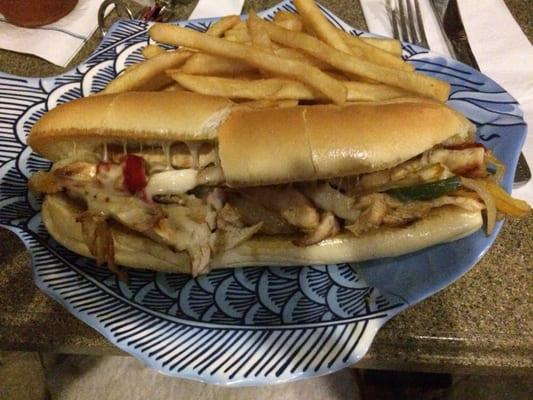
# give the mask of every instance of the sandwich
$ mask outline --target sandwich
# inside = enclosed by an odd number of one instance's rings
[[[111,93],[79,99],[50,110],[34,126],[27,140],[32,149],[54,163],[49,171],[41,171],[30,177],[30,190],[44,194],[42,217],[47,230],[56,241],[76,253],[90,257],[123,277],[125,267],[200,275],[214,268],[268,265],[297,265],[354,262],[409,253],[441,243],[457,240],[481,229],[485,221],[488,233],[502,214],[521,215],[530,211],[529,206],[508,196],[497,184],[504,172],[502,164],[482,145],[475,142],[475,126],[461,114],[443,104],[431,100],[404,98],[375,103],[349,103],[345,105],[303,105],[281,108],[254,108],[225,99],[181,91]]]

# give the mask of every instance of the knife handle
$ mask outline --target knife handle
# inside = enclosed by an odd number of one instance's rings
[[[456,0],[450,0],[445,10],[443,20],[443,25],[444,31],[449,40],[452,44],[455,50],[457,60],[463,63],[471,66],[479,70],[479,67],[470,47],[463,24],[461,18]]]

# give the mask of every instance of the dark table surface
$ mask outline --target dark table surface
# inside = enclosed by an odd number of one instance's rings
[[[525,219],[507,221],[495,243],[478,265],[451,286],[399,315],[380,330],[368,353],[358,366],[369,368],[458,372],[531,374],[533,370],[533,321],[530,301],[533,269],[533,215]],[[4,230],[0,230],[0,350],[14,350],[101,354],[120,354],[121,352],[96,332],[72,316],[58,304],[40,292],[33,284],[28,254],[15,236]],[[44,76],[60,74],[85,59],[99,42],[101,38],[96,34],[86,45],[67,68],[60,68],[36,57],[0,50],[0,70],[22,76]],[[352,25],[362,29],[366,27],[358,1],[342,0],[322,0],[321,3]],[[506,0],[507,5],[530,40],[533,36],[533,8],[529,0]],[[261,10],[276,4],[276,0],[253,0],[245,2],[245,11],[252,9]],[[177,18],[186,18],[194,7],[195,2],[177,8]]]

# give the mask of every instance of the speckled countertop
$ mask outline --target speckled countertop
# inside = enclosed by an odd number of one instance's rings
[[[453,372],[533,374],[533,318],[531,304],[533,265],[533,215],[525,219],[507,221],[495,243],[478,265],[448,288],[400,314],[379,331],[368,353],[359,365],[370,368]],[[0,350],[16,350],[103,354],[120,354],[120,350],[114,347],[95,331],[73,317],[58,304],[41,293],[33,284],[28,255],[16,237],[7,231],[0,230]],[[55,75],[67,70],[52,65],[35,57],[0,50],[0,70],[22,76],[40,76]],[[347,0],[320,0],[325,6],[354,26],[366,28],[358,2]],[[506,2],[529,39],[533,37],[533,11],[529,0],[507,0]],[[245,10],[252,9],[260,10],[276,4],[276,0],[251,0],[245,2]],[[84,60],[100,40],[96,35],[72,62],[73,66]],[[194,3],[179,8],[177,17],[183,17],[191,13]]]

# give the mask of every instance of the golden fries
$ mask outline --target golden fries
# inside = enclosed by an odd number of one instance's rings
[[[287,46],[299,49],[316,58],[321,60],[342,71],[375,81],[383,83],[403,89],[417,94],[422,96],[436,99],[440,101],[445,101],[448,97],[450,88],[449,84],[434,78],[411,71],[399,70],[382,66],[365,61],[353,55],[347,54],[333,48],[321,41],[306,34],[287,30],[276,25],[268,23],[264,21],[260,21],[264,26],[272,40]]]
[[[413,71],[414,67],[406,63],[396,55],[391,54],[386,51],[374,46],[355,36],[352,36],[345,32],[344,33],[343,38],[350,47],[355,55],[358,49],[363,53],[366,60],[372,60],[374,63],[390,67],[395,67],[401,69]]]
[[[237,23],[241,22],[240,17],[235,15],[223,17],[216,22],[210,26],[206,32],[206,34],[216,37],[221,37],[225,32],[234,27]]]
[[[253,72],[256,70],[253,66],[239,60],[231,59],[214,55],[202,53],[196,53],[191,56],[180,69],[184,73],[199,75],[215,75],[236,76]]]
[[[368,44],[385,51],[395,56],[400,57],[402,53],[401,43],[397,39],[366,37],[358,37],[357,39],[361,40]],[[298,14],[293,13],[281,10],[276,13],[273,19],[273,22],[278,25],[290,30],[299,31],[303,31],[303,24]],[[337,30],[345,42],[347,42],[348,46],[352,47],[352,43],[354,36],[342,30]]]
[[[299,32],[302,31],[303,26],[300,21],[296,20],[282,20],[274,23],[286,29]]]
[[[272,44],[268,35],[260,23],[260,19],[257,17],[256,13],[252,11],[249,15],[247,23],[249,34],[250,32],[251,40],[252,44],[260,48],[262,48],[268,51],[272,51]]]
[[[145,46],[142,50],[142,54],[145,59],[149,59],[154,57],[165,52],[165,50],[159,46],[157,45],[152,44]]]
[[[318,68],[322,70],[327,70],[331,68],[328,64],[322,61],[308,55],[295,49],[283,47],[278,48],[274,48],[273,53],[278,56],[284,58],[298,60],[309,64]]]
[[[325,96],[298,81],[276,78],[251,80],[191,75],[185,74],[178,70],[166,71],[182,87],[188,90],[207,95],[220,96],[236,99],[271,100],[316,100],[322,102],[328,100]],[[347,101],[379,101],[409,96],[405,91],[383,85],[375,85],[361,82],[345,81],[344,84],[347,88]]]
[[[235,15],[224,17],[213,23],[205,33],[169,24],[156,23],[149,29],[149,35],[158,43],[174,46],[176,50],[167,51],[155,43],[144,47],[142,53],[146,60],[129,68],[106,87],[102,93],[114,93],[136,90],[184,90],[230,98],[246,107],[271,107],[294,106],[301,100],[307,104],[332,102],[339,105],[347,101],[379,101],[405,97],[424,97],[442,101],[447,100],[450,88],[448,83],[414,71],[414,67],[401,59],[402,48],[399,40],[353,36],[329,23],[317,4],[311,0],[294,0],[298,13],[278,11],[271,22],[260,19],[253,10],[245,21]]]
[[[129,68],[121,75],[111,81],[101,93],[104,94],[118,93],[130,91],[151,91],[160,89],[173,82],[165,73],[167,69],[180,67],[190,56],[190,52],[173,51],[171,52],[165,52],[143,62],[135,65],[135,68]]]
[[[235,30],[233,29],[228,31],[224,34],[224,38],[229,41],[241,43],[251,43],[251,37],[247,29],[241,29]]]
[[[322,93],[336,104],[342,104],[346,101],[347,91],[345,86],[340,82],[332,78],[317,68],[300,61],[285,59],[254,47],[232,42],[219,38],[212,37],[184,28],[168,24],[156,23],[150,28],[149,33],[154,40],[176,46],[182,45],[212,54],[244,61],[262,70],[299,80]],[[283,30],[295,34],[293,31]]]
[[[312,55],[320,53],[327,58],[327,54],[337,51],[338,55],[337,58],[345,56],[342,53],[316,38],[304,33],[290,31],[274,24],[261,20],[257,22],[264,26],[270,37],[275,41],[281,44],[289,47],[298,48]],[[371,59],[377,64],[387,67],[397,68],[402,70],[413,71],[413,67],[406,63],[402,60],[391,55],[381,50],[364,43],[358,47],[353,49],[352,54],[347,54],[346,57],[350,57],[351,61],[355,63],[359,61],[367,61]],[[372,49],[366,53],[361,47],[367,46]],[[377,60],[375,56],[377,52]],[[373,59],[369,56],[374,56]]]
[[[273,19],[274,23],[283,27],[290,30],[297,31],[303,31],[303,24],[299,16],[296,14],[284,11],[278,11],[275,15]]]
[[[173,83],[163,88],[162,91],[171,91],[184,90],[183,86],[182,88],[178,83]]]
[[[247,23],[249,33],[250,33],[252,45],[262,49],[272,54],[272,44],[270,38],[267,33],[259,22],[260,21],[255,12],[251,11],[248,18]],[[269,72],[261,69],[261,74],[265,77],[272,76]]]
[[[241,20],[230,30],[247,30],[247,25],[246,21]]]
[[[381,101],[404,97],[413,96],[410,93],[398,88],[385,85],[362,82],[350,81],[345,81],[344,83],[348,90],[348,101]]]
[[[187,89],[201,94],[241,99],[270,100],[286,99],[289,97],[279,97],[275,94],[282,89],[283,85],[293,81],[275,78],[254,80],[234,79],[193,75],[187,75],[175,70],[166,71],[179,85]]]
[[[323,41],[336,49],[347,53],[351,53],[351,49],[344,41],[336,28],[329,23],[318,7],[314,0],[294,0],[294,4],[306,25]]]
[[[402,48],[401,44],[398,40],[394,39],[385,38],[363,37],[359,37],[359,39],[368,44],[381,49],[397,57],[401,57],[402,53]],[[345,39],[350,46],[350,42],[354,36],[353,36],[345,32],[346,36],[343,35]]]
[[[301,25],[302,24],[300,16],[298,14],[282,10],[278,10],[280,11],[277,11],[272,20],[275,23],[287,20],[294,20],[299,21]]]

